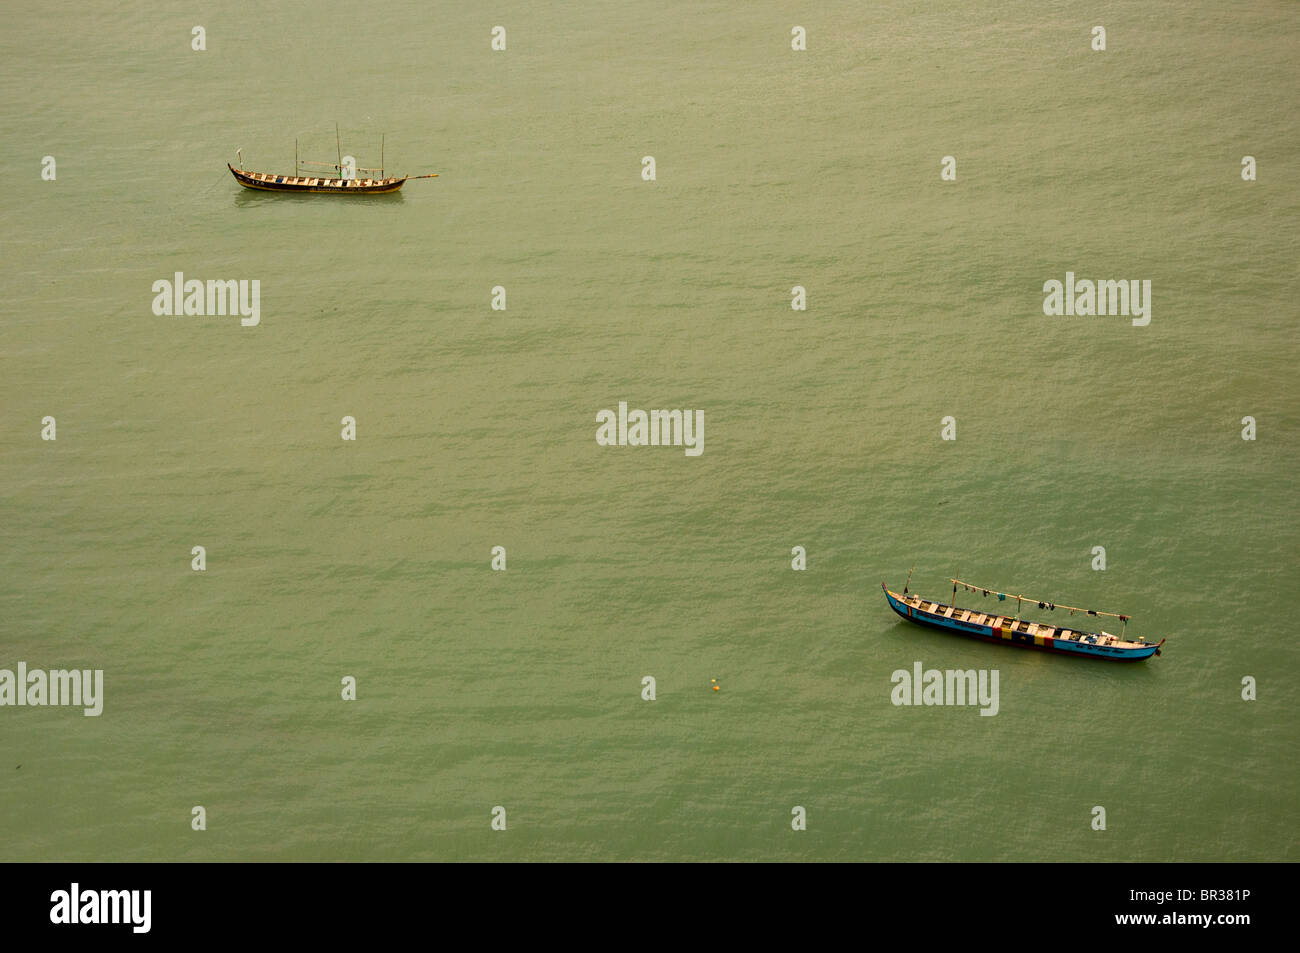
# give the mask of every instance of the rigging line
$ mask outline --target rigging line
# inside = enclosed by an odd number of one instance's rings
[[[1076,612],[1082,612],[1087,614],[1112,617],[1126,621],[1132,617],[1128,614],[1116,613],[1070,606],[1022,595],[1017,595],[1018,599],[1037,603],[1041,602],[1045,605],[1050,605]],[[983,592],[1002,592],[1007,595],[1012,595],[1003,590],[999,590],[994,587],[986,587],[970,583],[966,581],[949,577],[954,584],[964,585]]]

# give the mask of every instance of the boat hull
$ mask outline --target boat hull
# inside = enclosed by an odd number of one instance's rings
[[[966,614],[969,610],[955,610],[949,615],[944,615],[950,606],[917,599],[914,603],[906,597],[890,591],[883,582],[882,587],[892,609],[903,618],[915,623],[985,641],[1036,649],[1072,656],[1112,661],[1143,661],[1159,653],[1159,645],[1151,643],[1134,644],[1109,641],[1102,635],[1038,625],[1039,631],[1028,631],[1004,616],[975,613],[973,618],[958,618],[959,613]]]
[[[279,192],[298,193],[362,194],[369,195],[390,193],[399,190],[406,181],[406,177],[382,179],[345,179],[279,175],[264,173],[255,173],[235,168],[228,163],[228,168],[238,183],[248,189]]]

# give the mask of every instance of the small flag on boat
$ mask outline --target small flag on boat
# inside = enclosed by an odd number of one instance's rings
[[[1002,593],[998,592],[997,596],[1000,601],[1005,601],[1006,597],[1006,593]]]

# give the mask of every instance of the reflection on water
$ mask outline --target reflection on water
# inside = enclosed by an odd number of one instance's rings
[[[265,190],[249,189],[238,185],[238,192],[233,199],[236,207],[254,206],[272,203],[337,202],[349,205],[370,205],[389,206],[401,203],[405,200],[401,191],[371,194],[327,193],[323,192],[311,193],[280,192]]]

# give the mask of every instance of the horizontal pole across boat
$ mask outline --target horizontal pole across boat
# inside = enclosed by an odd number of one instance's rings
[[[1003,595],[1024,602],[1034,603],[1044,608],[1049,607],[1066,609],[1072,612],[1081,612],[1089,615],[1114,617],[1126,622],[1132,617],[1128,615],[1069,606],[1047,600],[1041,600],[1021,594],[1015,594],[989,587],[975,585],[962,580],[949,577],[949,581],[956,586],[963,586],[969,591],[987,594]]]
[[[325,168],[340,169],[341,167],[336,163],[321,163],[308,160],[299,160],[299,165],[307,165]],[[366,167],[361,167],[357,166],[355,171],[378,172],[384,171],[380,168]]]

